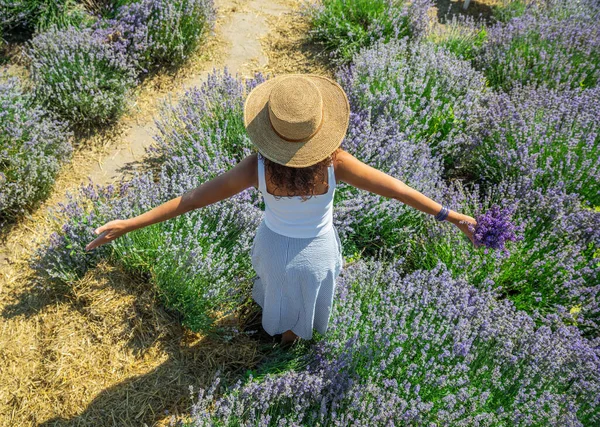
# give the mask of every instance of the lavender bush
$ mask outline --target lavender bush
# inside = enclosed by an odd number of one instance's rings
[[[483,19],[476,20],[471,16],[458,14],[451,17],[447,17],[443,25],[434,22],[430,24],[425,39],[443,48],[464,60],[473,60],[480,50],[487,39],[487,28]]]
[[[30,66],[32,79],[35,85],[35,94],[37,101],[77,127],[92,127],[113,121],[123,112],[130,89],[135,83],[133,67],[124,56],[113,50],[109,44],[90,29],[79,30],[73,27],[62,30],[54,27],[48,31],[40,34],[31,41],[28,52],[31,62]]]
[[[427,10],[431,4],[431,0],[418,0],[414,1],[396,0],[323,0],[316,4],[310,4],[305,10],[311,20],[312,26],[311,35],[312,39],[321,43],[329,50],[334,58],[341,62],[347,62],[351,60],[354,54],[362,48],[370,45],[379,40],[388,41],[405,37],[417,37],[423,34],[427,25]]]
[[[530,177],[541,189],[563,184],[569,192],[578,193],[593,205],[600,205],[600,139],[597,122],[600,112],[600,90],[596,88],[580,91],[558,91],[541,88],[526,87],[513,90],[510,94],[498,93],[489,93],[479,107],[471,111],[468,121],[467,131],[454,139],[454,157],[460,157],[457,166],[458,173],[470,175],[481,182],[498,183],[508,178]]]
[[[432,156],[429,146],[415,140],[414,136],[404,130],[395,120],[381,115],[378,120],[374,120],[369,112],[352,113],[348,135],[341,146],[360,160],[401,180],[410,186],[437,200],[445,200],[449,194],[441,177],[442,168],[439,160]],[[396,253],[405,253],[413,240],[422,231],[426,221],[431,219],[425,214],[393,199],[389,199],[340,183],[336,190],[334,205],[334,222],[344,243],[344,255],[359,253],[366,255],[374,255],[383,248],[390,256]]]
[[[385,266],[378,262],[360,262],[345,268],[337,284],[335,303],[329,330],[315,345],[309,369],[268,376],[259,381],[240,382],[220,391],[218,378],[207,391],[202,391],[192,411],[192,424],[196,426],[217,425],[351,425],[364,426],[397,424],[459,426],[482,425],[543,425],[547,426],[592,425],[600,421],[600,354],[598,348],[581,337],[576,328],[567,326],[554,316],[542,317],[543,327],[536,327],[533,318],[515,309],[510,302],[497,300],[490,289],[477,290],[463,280],[454,280],[441,264],[431,271],[417,271],[405,276],[397,265]]]
[[[579,327],[587,335],[596,337],[600,322],[600,251],[600,213],[583,205],[578,195],[566,193],[564,188],[558,187],[542,190],[534,186],[531,180],[525,177],[517,181],[506,181],[482,192],[478,185],[471,188],[455,188],[453,199],[448,203],[451,208],[475,216],[479,212],[486,212],[495,204],[512,211],[512,221],[522,232],[522,240],[506,243],[507,252],[475,250],[450,224],[429,221],[424,233],[417,238],[405,265],[408,271],[421,268],[432,269],[440,261],[447,266],[455,278],[462,278],[477,287],[483,286],[489,279],[494,282],[500,295],[513,301],[518,309],[531,313],[556,314]]]
[[[155,137],[156,143],[148,149],[169,171],[173,172],[196,165],[202,165],[203,177],[209,179],[230,168],[250,154],[253,147],[246,133],[243,121],[243,104],[246,94],[265,79],[260,73],[244,82],[237,76],[232,76],[226,68],[223,72],[214,70],[200,88],[193,88],[177,101],[176,105],[166,104],[155,121],[159,132]]]
[[[145,74],[161,65],[168,66],[178,66],[187,59],[190,53],[194,51],[202,38],[213,27],[215,16],[213,0],[142,0],[119,8],[114,19],[98,22],[97,31],[108,36],[117,51],[125,53],[141,74]]]
[[[468,62],[458,59],[452,54],[429,43],[410,43],[404,39],[385,44],[379,43],[358,53],[351,65],[340,70],[337,77],[347,92],[353,109],[369,111],[374,121],[382,115],[388,116],[398,123],[403,132],[416,140],[418,144],[429,144],[434,150],[434,154],[444,155],[458,134],[463,131],[467,119],[485,92],[485,78],[471,67]],[[451,157],[445,156],[446,168],[454,161]]]
[[[88,13],[84,7],[78,2],[74,0],[0,0],[0,27],[10,30],[17,29],[31,31],[42,31],[49,28],[54,25],[63,28],[71,26],[87,26],[92,24],[96,20],[94,16]]]
[[[54,119],[33,103],[30,95],[24,91],[18,79],[0,75],[0,224],[9,219],[13,219],[29,210],[40,200],[49,194],[61,165],[69,159],[72,151],[70,140],[71,135],[65,124]]]
[[[488,41],[475,61],[476,66],[483,71],[492,86],[508,91],[517,85],[530,84],[555,88],[587,88],[596,86],[600,75],[600,28],[597,24],[600,13],[589,15],[576,15],[561,19],[552,17],[527,14],[511,20],[505,24],[500,24],[490,27],[488,33]]]
[[[136,216],[193,188],[236,164],[241,157],[251,154],[240,117],[245,85],[228,74],[214,73],[200,90],[194,89],[185,94],[178,105],[163,108],[159,125],[160,132],[153,153],[164,161],[156,183],[151,173],[139,176],[129,182],[122,182],[118,189],[86,187],[59,211],[57,225],[67,220],[59,231],[52,235],[50,244],[37,253],[36,268],[63,283],[71,283],[102,258],[108,257],[119,262],[132,271],[150,273],[162,295],[166,306],[182,313],[185,325],[195,330],[210,331],[215,312],[232,309],[238,305],[252,276],[249,253],[254,232],[262,216],[256,191],[247,190],[230,199],[153,226],[135,231],[92,253],[84,251],[85,245],[94,238],[93,229],[112,219]],[[247,83],[249,88],[256,84],[256,80]]]

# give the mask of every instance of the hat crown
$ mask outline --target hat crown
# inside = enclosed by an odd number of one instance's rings
[[[291,76],[281,80],[272,88],[268,101],[269,118],[273,128],[280,137],[290,142],[302,141],[312,137],[318,132],[323,118],[323,100],[318,87],[310,80],[301,76]]]

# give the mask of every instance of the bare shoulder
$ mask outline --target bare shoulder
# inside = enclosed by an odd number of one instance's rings
[[[363,167],[367,166],[350,153],[340,148],[336,153],[333,160],[335,175],[336,173],[336,180],[348,182],[347,179],[358,171]]]

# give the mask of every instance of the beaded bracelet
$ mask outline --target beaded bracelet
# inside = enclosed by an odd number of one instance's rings
[[[435,219],[438,221],[444,221],[447,217],[449,213],[449,209],[447,207],[443,206],[439,213],[435,216]]]

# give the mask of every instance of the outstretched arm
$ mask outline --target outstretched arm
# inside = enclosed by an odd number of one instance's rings
[[[176,198],[170,200],[136,217],[124,220],[117,220],[111,221],[95,230],[100,236],[86,246],[86,250],[90,250],[101,245],[109,242],[131,231],[173,218],[189,211],[209,205],[230,197],[252,186],[256,186],[257,180],[256,153],[248,156],[230,170]]]
[[[335,160],[335,173],[338,181],[343,181],[355,187],[387,197],[395,199],[430,215],[437,215],[443,206],[397,179],[362,162],[346,151],[340,150]],[[476,224],[475,218],[450,210],[446,220],[454,224],[466,234],[473,243],[473,233],[467,228],[467,223]]]

